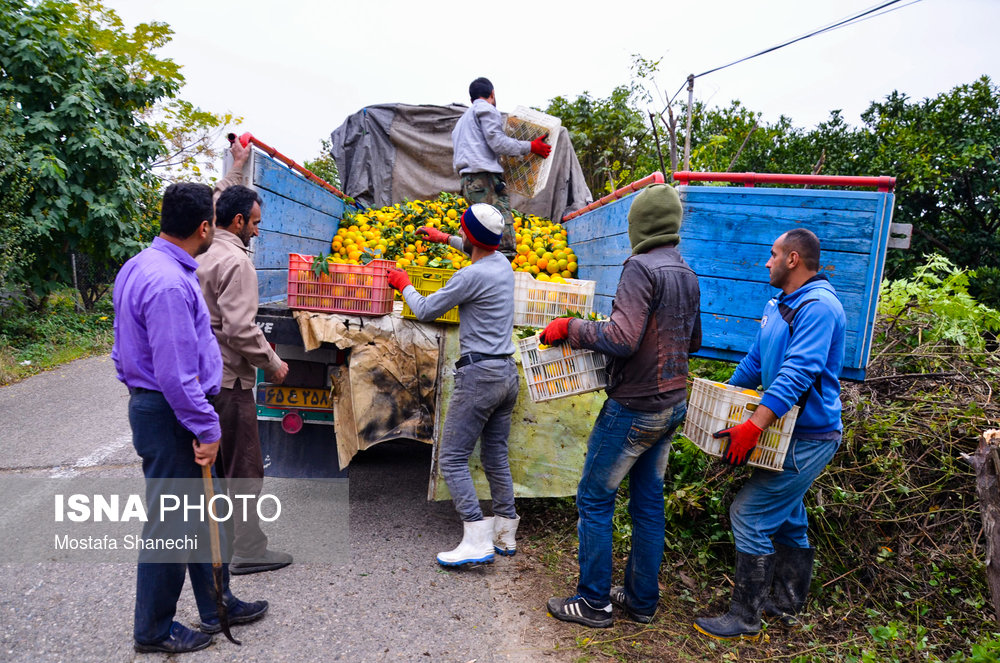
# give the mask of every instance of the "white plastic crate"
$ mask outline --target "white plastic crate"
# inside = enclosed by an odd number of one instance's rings
[[[545,187],[552,164],[553,158],[544,158],[530,152],[523,156],[500,156],[500,162],[504,171],[504,178],[509,189],[527,198],[532,198]],[[504,131],[506,135],[517,140],[530,141],[547,134],[546,142],[555,150],[561,124],[560,118],[518,105],[507,117],[504,126]]]
[[[705,453],[721,458],[725,438],[715,439],[713,433],[739,424],[749,419],[761,399],[761,394],[753,390],[745,390],[739,387],[698,378],[694,378],[682,433]],[[789,446],[791,435],[799,410],[798,406],[793,406],[791,410],[764,431],[756,447],[751,453],[748,464],[765,469],[780,472]]]
[[[584,318],[593,312],[596,282],[588,280],[566,279],[566,284],[540,281],[525,272],[515,272],[514,303],[514,326],[543,327],[557,317],[563,316],[569,311],[579,312]]]
[[[573,349],[566,343],[539,350],[540,341],[537,335],[518,340],[518,346],[531,400],[536,403],[602,389],[607,385],[606,369],[607,356],[589,350]]]

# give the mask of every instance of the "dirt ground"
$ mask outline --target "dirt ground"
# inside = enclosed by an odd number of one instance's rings
[[[503,617],[523,643],[524,652],[534,654],[530,661],[573,662],[582,663],[603,661],[685,663],[696,661],[762,661],[808,653],[818,648],[812,628],[790,631],[774,628],[758,643],[728,643],[713,641],[696,633],[690,624],[695,617],[710,614],[720,614],[728,608],[729,578],[722,579],[726,587],[698,589],[691,577],[667,558],[661,573],[661,599],[657,615],[649,625],[632,622],[616,609],[614,627],[606,629],[596,629],[557,620],[547,614],[545,603],[550,596],[568,596],[574,593],[577,579],[576,542],[573,532],[575,514],[563,507],[555,518],[550,519],[553,510],[538,503],[521,510],[522,522],[518,538],[518,554],[512,558],[498,558],[490,578],[491,593],[504,608]],[[822,640],[835,642],[850,638],[850,625],[830,615],[816,615],[812,625],[823,632]],[[624,560],[615,560],[616,582],[620,581]]]

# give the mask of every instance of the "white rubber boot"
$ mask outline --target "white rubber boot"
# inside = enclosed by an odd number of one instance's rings
[[[442,552],[437,555],[438,563],[445,566],[455,566],[472,563],[492,563],[494,559],[493,539],[494,529],[494,517],[489,517],[479,521],[471,522],[463,522],[464,532],[462,541],[456,549],[446,552]]]
[[[499,516],[494,516],[494,549],[496,553],[505,556],[513,556],[516,552],[516,545],[515,536],[520,519],[519,515],[512,519]]]

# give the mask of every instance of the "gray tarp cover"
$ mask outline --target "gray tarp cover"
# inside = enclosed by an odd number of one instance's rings
[[[331,134],[332,146],[331,152],[337,164],[343,191],[363,205],[380,207],[407,200],[433,199],[441,192],[459,192],[460,181],[452,166],[453,153],[451,131],[467,107],[455,104],[447,106],[391,104],[381,104],[367,107],[349,117]],[[546,188],[530,200],[516,194],[511,194],[511,206],[519,211],[557,220],[567,213],[583,207],[593,200],[565,127],[561,127],[555,149],[549,158],[553,160]]]

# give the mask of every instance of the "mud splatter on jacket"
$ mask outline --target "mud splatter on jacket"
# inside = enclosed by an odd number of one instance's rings
[[[569,341],[572,347],[589,349],[609,355],[607,395],[633,409],[658,409],[654,404],[667,405],[662,395],[677,391],[675,401],[683,400],[688,372],[688,355],[701,347],[700,292],[697,276],[684,260],[675,245],[659,247],[625,260],[609,320],[598,322],[571,320],[569,327]],[[650,407],[642,408],[644,400]]]

